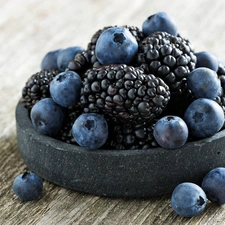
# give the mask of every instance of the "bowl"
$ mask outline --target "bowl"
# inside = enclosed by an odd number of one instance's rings
[[[39,133],[35,130],[28,115],[28,110],[19,102],[16,107],[16,120],[18,147],[22,158],[29,169],[48,181],[73,190],[92,194],[102,196],[129,198],[143,198],[170,194],[177,185],[183,182],[191,182],[200,184],[207,172],[216,167],[225,167],[225,129],[219,132],[213,136],[205,139],[187,143],[182,147],[178,149],[164,149],[159,147],[145,150],[109,150],[105,149],[97,150],[87,150],[79,146],[65,143]]]

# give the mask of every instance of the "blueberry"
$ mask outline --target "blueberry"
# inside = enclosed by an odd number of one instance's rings
[[[57,64],[60,71],[65,71],[65,70],[67,67],[69,62],[72,61],[77,53],[84,51],[84,49],[78,46],[71,46],[73,47],[69,47],[64,49],[59,52],[57,59]]]
[[[189,130],[189,134],[195,137],[200,138],[204,138],[209,137],[213,135],[219,131],[222,127],[224,123],[224,113],[222,109],[217,102],[216,102],[212,100],[203,98],[199,98],[194,101],[189,105],[184,114],[184,121],[185,121],[187,125]]]
[[[217,57],[212,53],[205,51],[201,51],[203,52],[199,52],[195,53],[195,54],[197,58],[196,68],[203,67],[209,68],[210,69],[214,71],[217,71],[218,70],[219,62]]]
[[[39,101],[32,107],[30,115],[31,119],[33,125],[37,131],[43,134],[49,135],[53,135],[54,134],[60,130],[63,124],[65,115],[63,108],[54,102],[52,98],[45,98]]]
[[[204,98],[213,99],[217,97],[220,92],[221,88],[221,83],[219,78],[218,77],[216,72],[212,70],[205,67],[202,67],[195,69],[188,74],[187,79],[187,83],[188,87],[196,98]]]
[[[84,113],[79,116],[75,121],[72,128],[72,133],[75,140],[79,145],[87,149],[97,149],[104,145],[108,137],[108,126],[107,122],[102,115],[94,113]]]
[[[188,136],[188,129],[186,124],[180,117],[176,116],[165,116],[158,120],[155,125],[153,132],[155,139],[160,146],[164,148],[178,148],[182,146],[186,143]]]
[[[82,83],[80,76],[75,72],[71,71],[66,71],[60,73],[54,78],[50,84],[50,92],[51,96],[56,103],[63,107],[69,107],[75,105],[78,101],[79,100]]]
[[[61,49],[57,49],[59,50],[55,50],[47,53],[44,57],[41,63],[41,70],[50,70],[54,69],[57,70],[59,69],[57,63],[57,58]]]
[[[164,12],[159,12],[150,16],[143,22],[142,26],[142,30],[144,34],[144,35],[148,36],[153,33],[159,31],[166,32],[174,36],[177,36],[178,32],[178,31],[177,27],[173,19],[169,15]]]
[[[201,186],[202,188],[205,192],[208,199],[212,202],[220,205],[225,204],[225,168],[221,167],[220,167],[212,169],[210,172],[207,173],[202,182]]]
[[[175,212],[179,215],[185,217],[191,217],[199,215],[205,208],[206,206],[207,200],[206,195],[202,188],[197,185],[193,183],[187,182],[185,182],[180,184],[176,187],[172,193],[171,202],[172,207]]]
[[[123,27],[113,27],[104,31],[99,37],[97,41],[96,46],[95,53],[96,51],[96,56],[100,63],[104,65],[111,64],[129,64],[132,60],[137,52],[138,48],[138,44],[135,38],[128,29],[127,29]]]
[[[19,175],[14,179],[13,186],[13,190],[14,192],[21,200],[28,201],[34,200],[40,197],[42,193],[43,189],[43,183],[41,178],[37,175],[31,172],[24,172],[24,173]]]

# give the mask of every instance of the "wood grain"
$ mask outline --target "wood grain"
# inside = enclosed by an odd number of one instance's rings
[[[75,45],[86,47],[95,31],[109,25],[133,25],[141,28],[142,22],[150,15],[160,11],[166,11],[176,20],[181,34],[192,42],[196,51],[208,50],[217,54],[223,61],[225,57],[225,29],[225,4],[223,0],[212,1],[208,0],[191,0],[187,1],[173,0],[132,0],[116,0],[112,1],[102,0],[71,0],[57,1],[19,0],[15,1],[11,0],[6,1],[0,0],[1,5],[0,12],[1,17],[0,24],[0,66],[1,70],[0,81],[0,126],[1,130],[0,135],[0,224],[7,224],[11,225],[54,224],[111,225],[115,224],[128,225],[163,224],[200,224],[225,224],[225,206],[218,207],[208,202],[206,210],[198,216],[189,219],[178,216],[172,209],[170,203],[170,196],[166,196],[144,199],[120,199],[94,196],[65,189],[44,180],[44,191],[42,197],[38,200],[30,202],[21,202],[13,193],[12,188],[13,178],[27,169],[18,152],[15,128],[15,107],[21,95],[22,88],[29,77],[40,70],[40,64],[43,57],[48,51]]]

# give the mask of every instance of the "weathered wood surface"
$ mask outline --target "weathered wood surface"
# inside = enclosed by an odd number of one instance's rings
[[[21,90],[27,79],[32,74],[39,71],[41,59],[48,51],[75,45],[86,47],[93,33],[106,25],[132,25],[140,27],[143,21],[150,15],[159,11],[166,11],[176,20],[181,34],[192,41],[196,51],[208,50],[217,54],[224,60],[225,56],[225,18],[225,0],[190,0],[186,1],[174,0],[116,0],[112,1],[98,0],[84,0],[80,1],[76,0],[50,1],[26,0],[8,1],[0,0],[0,72],[0,126],[1,130],[0,135],[0,224],[8,224],[13,225],[22,224],[88,224],[93,225],[103,224],[107,225],[112,224],[136,225],[147,224],[225,224],[225,206],[219,207],[209,203],[206,209],[201,215],[189,219],[180,217],[174,213],[171,207],[169,196],[146,199],[132,199],[128,200],[94,196],[65,189],[45,181],[43,196],[39,200],[30,202],[22,202],[13,194],[12,183],[15,176],[24,171],[26,167],[18,152],[15,128],[15,107],[21,95]]]

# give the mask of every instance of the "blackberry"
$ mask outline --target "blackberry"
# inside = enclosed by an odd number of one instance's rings
[[[221,90],[216,98],[212,99],[215,101],[221,106],[224,112],[225,115],[225,66],[221,63],[219,63],[218,70],[217,69],[217,74],[221,82]]]
[[[189,88],[187,86],[187,82],[185,77],[181,82],[180,85],[179,90],[178,88],[176,92],[171,92],[170,95],[170,100],[165,110],[164,111],[162,116],[171,115],[182,117],[185,111],[190,104],[196,99]]]
[[[188,73],[194,69],[196,64],[196,57],[194,53],[193,49],[189,41],[185,39],[180,36],[174,36],[169,34],[165,32],[156,32],[151,35],[145,38],[139,45],[139,52],[137,53],[136,62],[140,67],[144,69],[145,73],[151,73],[160,78],[170,87],[171,92],[176,92],[180,87],[182,80],[186,78]]]
[[[107,142],[104,147],[104,148],[111,149],[123,150],[136,149],[147,149],[155,147],[159,146],[158,145],[153,136],[154,123],[147,124],[147,123],[132,125],[134,124],[127,123],[129,124],[109,124],[109,136]]]
[[[141,69],[122,64],[120,65],[109,65],[91,69],[86,72],[83,81],[83,86],[81,90],[80,104],[84,112],[90,112],[101,113],[115,122],[119,121],[123,123],[130,122],[133,124],[136,123],[149,122],[161,114],[169,102],[170,96],[169,88],[162,79],[158,78],[151,74],[145,75]]]
[[[82,75],[86,70],[91,68],[92,67],[97,67],[101,66],[100,62],[97,59],[95,53],[95,49],[97,41],[99,37],[103,32],[109,28],[116,27],[118,26],[107,26],[103,28],[98,30],[92,37],[90,42],[88,43],[87,50],[82,52],[78,53],[71,62],[69,62],[67,69],[68,70],[70,70],[78,72],[82,77]],[[139,44],[145,37],[143,33],[138,27],[125,25],[123,27],[127,28],[136,39]]]
[[[225,75],[225,66],[221,63],[218,64],[218,68],[217,72],[218,76]]]
[[[72,61],[69,62],[67,67],[66,70],[67,72],[68,70],[77,72],[82,78],[83,76],[86,71],[87,70],[91,68],[94,63],[93,62],[92,57],[95,57],[94,51],[89,50],[85,50],[85,51],[77,53]]]
[[[36,73],[31,76],[27,81],[25,85],[22,90],[22,95],[21,102],[24,106],[24,107],[29,109],[30,110],[36,102],[44,98],[46,98],[50,97],[49,86],[49,84],[53,79],[59,72],[58,70],[43,70],[41,71]]]
[[[62,128],[54,137],[55,139],[71,144],[76,144],[76,142],[73,137],[72,132],[72,127],[74,123],[74,122],[81,113],[80,106],[79,104],[78,104],[74,106],[69,108],[68,109],[65,116],[65,120]]]

